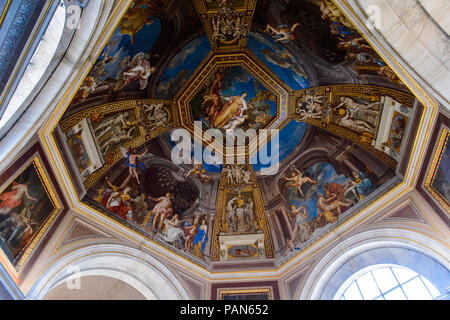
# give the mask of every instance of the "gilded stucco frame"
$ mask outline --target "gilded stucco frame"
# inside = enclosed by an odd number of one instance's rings
[[[450,205],[448,201],[433,187],[433,183],[435,179],[437,171],[441,162],[442,157],[448,141],[450,136],[450,131],[445,127],[443,127],[439,136],[434,154],[432,158],[430,166],[428,170],[424,184],[425,189],[429,192],[436,201],[444,208],[447,213],[450,213]]]
[[[52,223],[62,208],[61,202],[58,198],[49,178],[46,173],[39,156],[36,154],[19,169],[1,188],[0,193],[1,193],[16,179],[26,170],[33,165],[44,189],[54,208],[48,215],[37,231],[18,256],[16,260],[11,262],[9,258],[0,250],[0,256],[2,264],[6,264],[10,266],[12,271],[13,269],[18,276],[22,268],[28,260],[41,239]]]

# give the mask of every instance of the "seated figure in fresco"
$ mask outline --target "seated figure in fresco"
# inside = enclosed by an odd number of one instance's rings
[[[22,223],[24,224],[24,228],[15,237],[11,242],[10,245],[15,247],[14,251],[13,252],[13,256],[16,257],[20,254],[25,247],[30,241],[34,235],[34,230],[40,225],[33,218],[26,216],[21,216]]]
[[[21,231],[24,226],[24,225],[20,216],[17,212],[13,212],[9,214],[8,218],[7,218],[0,223],[0,237],[2,237],[6,242],[11,243],[12,241],[15,237],[17,233]]]
[[[245,92],[240,96],[234,96],[227,99],[228,101],[222,108],[213,124],[214,127],[222,128],[230,123],[234,116],[238,117],[243,115],[245,111],[248,107],[246,99],[249,93]]]
[[[172,216],[173,212],[172,203],[172,199],[173,197],[171,193],[167,193],[166,196],[163,196],[159,198],[148,197],[149,199],[158,202],[152,210],[153,222],[153,228],[157,231],[162,229],[165,219],[166,219]]]
[[[128,192],[132,191],[130,187],[120,188],[115,187],[118,189],[112,193],[107,201],[105,206],[108,210],[122,218],[126,220],[128,211],[129,211],[127,203],[130,201],[131,197]],[[110,183],[109,181],[108,179],[108,183]]]
[[[304,177],[302,171],[301,173],[298,169],[294,168],[294,172],[292,172],[289,178],[285,176],[284,174],[282,178],[288,182],[289,182],[289,187],[294,188],[294,190],[299,192],[300,196],[304,198],[304,195],[302,189],[301,190],[302,185],[306,183],[317,184],[317,181],[315,181],[308,177]]]
[[[37,208],[33,205],[28,206],[30,207],[24,207],[21,212],[17,217],[18,219],[15,220],[15,226],[12,230],[12,232],[7,241],[11,245],[21,241],[24,232],[27,233],[27,228],[32,228],[33,223],[34,224],[38,225],[37,224],[32,218],[33,211]]]
[[[133,59],[130,63],[127,69],[122,72],[119,77],[119,80],[114,89],[116,91],[120,91],[132,82],[139,81],[140,90],[145,90],[148,84],[148,78],[156,71],[156,67],[151,67],[149,60],[144,59],[145,55],[144,53],[138,53]]]
[[[294,41],[296,40],[296,36],[294,32],[301,24],[297,22],[290,27],[286,25],[282,25],[276,28],[273,27],[269,24],[267,24],[265,32],[269,33],[275,40],[275,42],[281,42]]]
[[[159,236],[165,241],[172,244],[173,245],[177,248],[179,249],[183,249],[184,240],[185,236],[184,231],[180,228],[181,226],[181,222],[179,219],[179,215],[175,214],[172,219],[166,219],[165,218],[164,223],[165,226],[163,234]]]
[[[12,185],[11,191],[3,193],[0,196],[1,203],[0,204],[0,216],[4,216],[10,213],[14,209],[18,207],[22,204],[24,197],[32,201],[37,202],[37,199],[30,196],[28,191],[29,187],[29,181],[24,184],[20,184],[14,181]]]
[[[330,198],[325,198],[323,194],[319,193],[318,196],[317,205],[319,216],[319,222],[322,216],[324,217],[327,223],[333,223],[338,220],[339,215],[342,213],[342,208],[350,207],[351,203],[346,202],[336,199],[336,195]]]

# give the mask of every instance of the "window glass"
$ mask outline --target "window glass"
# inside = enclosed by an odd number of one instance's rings
[[[0,128],[7,123],[16,112],[36,86],[54,57],[62,36],[64,30],[66,17],[66,11],[63,0],[61,1],[50,22],[25,71],[3,115],[0,120]]]
[[[390,265],[375,265],[364,269],[352,275],[342,286],[338,291],[334,299],[339,300],[429,300],[440,296],[440,292],[424,277],[413,271],[405,267]]]

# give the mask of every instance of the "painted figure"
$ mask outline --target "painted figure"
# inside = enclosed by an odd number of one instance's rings
[[[275,42],[285,42],[290,41],[288,40],[294,41],[296,40],[296,36],[294,33],[295,29],[300,26],[300,23],[296,23],[291,27],[290,28],[286,25],[282,25],[277,28],[272,27],[269,23],[267,26],[265,32],[269,33],[275,40]]]
[[[351,203],[345,202],[339,200],[334,196],[330,198],[325,198],[323,194],[319,193],[318,196],[317,204],[319,215],[319,216],[324,215],[328,223],[329,222],[334,222],[337,220],[337,216],[339,216],[342,212],[342,208],[345,208],[351,205]],[[337,214],[334,214],[335,210]]]
[[[11,191],[1,194],[0,197],[1,202],[0,205],[0,216],[4,216],[10,213],[14,209],[18,207],[22,204],[24,197],[32,201],[37,202],[38,200],[30,196],[28,191],[29,187],[29,183],[22,184],[18,184],[15,180],[12,184]]]
[[[287,240],[287,244],[290,250],[293,251],[297,249],[298,250],[299,249],[294,247],[294,242],[300,234],[301,236],[301,240],[305,239],[304,232],[304,225],[307,220],[309,216],[309,215],[305,206],[297,207],[296,205],[292,205],[291,208],[292,226],[291,224],[292,230],[292,238]]]
[[[153,227],[157,230],[161,230],[165,220],[173,214],[172,201],[172,197],[171,193],[167,193],[166,196],[165,196],[158,198],[148,197],[150,200],[158,202],[155,206],[152,211],[153,217]],[[160,223],[157,225],[158,221]]]
[[[348,128],[348,129],[360,132],[365,132],[374,133],[376,128],[365,121],[357,119],[352,119],[350,116],[350,111],[347,109],[341,109],[343,108],[339,109],[339,113],[341,116],[345,115],[344,117],[339,120],[337,124],[344,127]]]
[[[352,178],[354,178],[350,182],[351,187],[353,187],[357,194],[357,199],[361,199],[371,191],[371,182],[363,172],[352,171]]]
[[[185,176],[185,178],[187,178],[191,175],[193,174],[198,177],[199,177],[202,182],[203,183],[207,183],[211,181],[212,179],[206,174],[206,170],[203,165],[204,164],[194,164],[194,169],[190,170]]]
[[[181,224],[181,222],[179,219],[179,215],[175,214],[172,219],[166,219],[165,218],[164,223],[165,226],[163,234],[159,236],[165,241],[172,244],[176,247],[180,249],[184,248],[183,247],[184,239],[185,235],[183,230],[180,228]]]
[[[184,251],[190,253],[192,248],[193,242],[198,231],[198,228],[200,216],[198,214],[197,217],[196,215],[192,224],[187,223],[184,227],[185,231],[185,238],[186,236],[184,247]]]
[[[145,55],[144,53],[138,53],[133,59],[130,63],[128,67],[119,77],[119,81],[116,85],[114,89],[116,91],[122,90],[124,88],[128,85],[133,82],[138,81],[140,85],[140,90],[145,90],[148,84],[148,78],[156,71],[156,67],[151,67],[149,60],[144,59]]]
[[[136,149],[133,149],[129,148],[126,154],[127,160],[126,164],[129,168],[129,176],[136,178],[138,184],[140,184],[139,178],[136,170],[138,166],[143,170],[145,170],[145,166],[143,163],[139,163],[138,158],[142,157],[148,153],[148,152],[147,148],[142,154],[138,154]]]
[[[381,102],[376,102],[365,105],[365,104],[355,102],[354,100],[348,97],[341,97],[340,100],[340,104],[335,108],[338,109],[344,107],[350,111],[350,115],[351,117],[355,117],[357,113],[366,113],[375,116],[377,116],[379,112],[379,107],[381,106]]]
[[[215,79],[211,86],[210,91],[210,97],[212,101],[212,105],[210,106],[208,114],[206,118],[205,119],[206,121],[211,120],[212,123],[214,123],[222,107],[222,103],[221,99],[220,90],[222,86],[222,80],[223,80],[222,76],[218,71],[215,75]]]
[[[298,169],[294,168],[294,171],[289,178],[284,175],[283,174],[283,179],[289,182],[289,187],[293,188],[300,193],[301,197],[304,197],[304,194],[301,188],[303,184],[307,183],[316,184],[317,184],[317,181],[315,181],[308,177],[304,177],[302,171],[301,173]]]
[[[202,223],[199,227],[198,225],[198,230],[193,242],[194,249],[193,252],[194,255],[202,259],[204,259],[204,248],[206,245],[208,240],[207,231],[208,233],[208,228],[207,224],[206,219],[202,219]]]
[[[151,13],[151,6],[150,1],[146,0],[136,0],[135,2],[125,15],[119,24],[120,32],[121,34],[130,36],[133,46],[135,42],[135,36],[143,27],[147,25],[151,25],[154,21],[154,19],[150,17]]]
[[[248,108],[246,99],[249,93],[245,92],[240,96],[234,96],[227,99],[228,101],[223,107],[219,114],[214,122],[214,126],[221,128],[225,126],[230,123],[234,116],[238,117],[243,115],[243,114]]]

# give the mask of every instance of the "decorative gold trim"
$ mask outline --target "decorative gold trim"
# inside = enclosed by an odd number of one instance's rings
[[[446,128],[442,128],[442,130],[432,160],[430,167],[428,170],[424,184],[424,186],[426,189],[439,203],[449,214],[450,212],[450,205],[446,199],[433,187],[433,183],[443,155],[450,135],[450,131]]]
[[[294,269],[297,265],[305,262],[329,243],[325,243],[320,245],[316,244],[306,247],[301,256],[294,256],[275,269],[253,270],[245,271],[252,276],[245,277],[245,279],[252,280],[273,278],[276,279],[282,277]],[[424,105],[425,111],[431,111],[429,117],[430,121],[427,125],[424,122],[426,116],[426,112],[423,113],[420,120],[419,127],[425,134],[425,139],[429,138],[431,126],[437,112],[437,106],[430,98],[429,94],[425,92],[421,86],[409,76],[407,71],[400,65],[398,61],[389,54],[389,50],[380,43],[376,42],[384,51],[382,56],[388,55],[394,60],[395,64],[414,85],[412,92],[417,92],[423,95],[422,99],[416,96]],[[404,180],[390,192],[394,192],[399,188],[403,187],[406,188],[393,198],[386,200],[386,195],[384,195],[372,203],[369,207],[365,208],[359,213],[335,228],[335,232],[339,231],[345,226],[352,222],[371,207],[380,204],[380,209],[370,214],[359,221],[349,230],[343,231],[342,236],[350,232],[382,210],[386,208],[397,199],[400,198],[412,190],[412,185],[406,185]],[[46,151],[50,156],[50,162],[56,167],[62,163],[62,171],[56,169],[56,175],[63,180],[63,174],[68,175],[67,169],[62,161],[61,154],[57,151],[56,156],[52,151],[53,149],[57,150],[57,146],[51,134],[56,126],[51,124],[55,116],[52,116],[50,120],[45,126],[40,136],[43,142]],[[69,197],[69,201],[74,208],[74,210],[106,228],[110,228],[112,226],[117,229],[123,226],[118,222],[99,213],[87,213],[85,205],[80,201],[73,202]],[[229,276],[220,279],[222,280],[236,280],[235,275],[240,275],[243,271],[219,272],[211,272],[204,269],[200,272],[192,266],[192,262],[177,254],[177,259],[182,260],[184,266],[200,277],[206,280],[211,280],[213,276]],[[169,250],[160,246],[161,250],[157,250],[143,243],[143,247],[150,251],[162,256],[172,263],[179,264],[179,262],[172,257]],[[129,235],[118,230],[118,234],[123,237],[132,241],[139,241],[145,238],[139,233],[133,230],[129,230],[134,236]],[[413,146],[413,152],[417,152],[419,157],[425,153],[426,144],[424,143],[418,146],[418,136],[416,136]],[[63,98],[56,108],[55,115],[62,109],[66,109],[68,105],[63,105],[64,100],[70,92],[72,84],[67,90]],[[433,248],[409,238],[399,237],[395,237],[396,239],[410,241],[426,247],[431,251],[438,254]],[[63,189],[68,193],[72,193],[75,189],[72,182],[68,181],[69,185],[62,184]],[[406,176],[410,175],[411,170],[415,172],[420,169],[420,163],[416,163],[413,167],[409,166],[407,170]],[[50,267],[52,263],[48,262],[35,278],[32,284]],[[267,272],[281,272],[274,276],[258,275]],[[443,243],[441,238],[435,237],[436,242]],[[106,223],[98,216],[108,219]],[[72,250],[62,256],[66,256],[75,250]],[[291,262],[295,257],[296,263],[292,264]],[[423,126],[427,126],[427,130],[423,130]],[[85,63],[80,70],[84,70]],[[158,242],[151,243],[158,246]],[[104,37],[98,37],[99,41]],[[110,32],[111,35],[115,29]],[[24,141],[23,137],[20,142]],[[12,154],[11,150],[8,155]],[[120,4],[124,1],[120,0]],[[380,50],[375,48],[377,52]],[[407,86],[411,89],[410,85]],[[30,287],[27,292],[32,288]]]
[[[29,242],[19,255],[20,259],[12,262],[1,251],[2,262],[8,263],[18,274],[26,262],[42,237],[52,223],[62,207],[60,202],[44,169],[38,156],[34,156],[31,161],[29,161],[16,173],[12,179],[9,179],[7,184],[1,188],[0,194],[18,177],[32,165],[33,165],[45,191],[51,202],[54,208],[52,212],[50,213]]]
[[[262,197],[255,174],[251,165],[244,165],[246,170],[248,170],[251,174],[251,183],[246,185],[245,184],[238,186],[228,186],[227,177],[223,169],[222,171],[219,184],[218,191],[216,210],[214,217],[211,241],[211,261],[218,261],[220,256],[220,250],[219,235],[223,232],[227,232],[226,223],[226,196],[236,191],[232,188],[240,187],[242,193],[251,191],[254,204],[255,220],[258,230],[262,230],[264,233],[264,249],[266,258],[274,258],[274,247],[269,222],[266,213]]]
[[[266,125],[266,129],[282,129],[287,123],[289,119],[289,90],[273,79],[280,79],[270,70],[266,70],[260,67],[258,63],[246,52],[242,53],[218,54],[211,57],[198,72],[191,77],[188,82],[190,84],[177,99],[178,114],[182,127],[186,129],[191,133],[195,135],[193,120],[190,102],[204,85],[204,81],[206,80],[220,67],[240,66],[253,77],[276,96],[276,113],[271,121]],[[258,144],[255,138],[244,148],[236,148],[234,154],[252,157],[258,150]],[[217,145],[224,156],[225,152],[225,146],[219,141]],[[270,133],[266,141],[269,143],[271,139]],[[205,147],[210,145],[204,143]]]
[[[273,288],[271,287],[267,287],[265,288],[258,288],[238,289],[218,289],[217,294],[218,301],[219,300],[224,300],[224,296],[227,295],[236,294],[243,295],[262,294],[266,293],[268,296],[268,300],[273,300]]]
[[[65,134],[81,121],[86,118],[90,118],[96,114],[101,114],[102,116],[106,116],[123,111],[134,111],[137,120],[139,119],[142,106],[157,103],[164,103],[163,107],[168,116],[167,127],[159,127],[150,133],[145,132],[145,130],[139,125],[140,134],[141,135],[124,144],[132,148],[137,148],[141,146],[146,142],[163,133],[170,129],[174,125],[173,123],[174,117],[172,112],[173,110],[172,102],[167,100],[147,99],[140,100],[132,100],[110,103],[89,108],[79,112],[63,120],[59,124],[62,130]],[[110,161],[87,177],[84,181],[85,188],[88,189],[94,185],[103,175],[119,161],[123,158],[122,153],[118,147],[111,155]]]
[[[0,28],[1,28],[5,18],[6,18],[6,16],[9,10],[9,8],[12,2],[12,0],[7,0],[6,3],[5,7],[4,8],[0,17]]]
[[[244,50],[246,46],[252,23],[253,17],[256,7],[257,0],[244,0],[244,6],[240,7],[236,7],[232,4],[229,8],[236,11],[238,13],[243,15],[243,21],[240,22],[241,25],[247,24],[248,25],[246,29],[247,34],[245,38],[233,40],[229,43],[225,42],[218,44],[214,43],[213,38],[214,33],[212,19],[218,14],[220,14],[222,8],[210,9],[204,0],[193,0],[195,7],[200,18],[212,48],[215,53],[225,52],[236,52]]]
[[[297,119],[301,119],[296,112],[297,105],[301,98],[307,92],[314,92],[314,96],[325,96],[330,104],[336,96],[344,96],[359,97],[369,99],[373,101],[380,101],[382,97],[388,96],[407,107],[412,108],[416,99],[413,95],[396,90],[379,86],[367,85],[330,85],[332,86],[311,87],[311,88],[295,91],[293,101],[290,107],[290,117]],[[362,135],[348,128],[337,125],[331,121],[330,116],[326,117],[322,116],[321,119],[309,118],[300,120],[311,125],[325,130],[338,135],[362,147],[382,160],[394,170],[397,168],[398,162],[392,157],[383,151],[376,149],[372,143],[371,139],[367,139]],[[378,117],[376,130],[378,130],[381,117]]]

